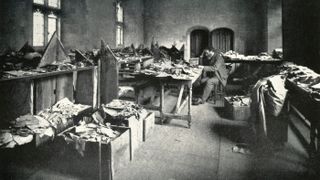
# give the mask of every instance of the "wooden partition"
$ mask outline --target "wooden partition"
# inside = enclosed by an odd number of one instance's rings
[[[97,65],[90,67],[80,68],[72,70],[39,74],[31,76],[0,80],[0,125],[4,125],[22,115],[29,114],[37,114],[42,110],[50,107],[58,101],[66,97],[74,102],[93,106],[94,107],[98,107],[97,92],[97,87],[98,81],[97,77],[98,69]]]
[[[74,73],[69,73],[57,76],[56,79],[56,89],[59,91],[56,91],[56,101],[58,101],[66,97],[70,100],[73,101],[74,99],[74,93],[73,78],[74,78],[73,74],[78,72],[72,72]]]
[[[0,79],[0,127],[22,115],[28,114],[37,114],[42,110],[50,107],[58,101],[66,97],[73,102],[93,106],[93,108],[97,108],[101,103],[106,104],[118,97],[118,76],[117,61],[109,46],[103,41],[101,41],[100,59],[98,62],[98,66],[93,66],[61,71],[57,71],[24,76]],[[62,44],[55,33],[47,47],[39,66],[54,63],[53,61],[61,59],[69,60],[68,59]]]
[[[101,64],[101,69],[100,73],[101,83],[100,89],[101,97],[101,104],[106,104],[110,102],[114,99],[117,99],[118,97],[119,86],[117,85],[119,84],[118,79],[118,63],[115,57],[115,56],[109,46],[103,41],[101,41],[101,48],[100,52]]]
[[[91,105],[94,107],[98,107],[98,80],[98,68],[96,68],[91,71],[84,71],[76,72],[76,76],[75,77],[77,78],[75,82],[76,82],[75,89],[75,102],[77,103]]]
[[[33,112],[33,93],[34,85],[32,80],[14,80],[16,81],[0,82],[0,127],[2,127],[6,125],[10,120],[12,120],[21,115],[27,114]]]

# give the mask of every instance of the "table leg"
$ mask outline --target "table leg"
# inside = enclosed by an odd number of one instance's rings
[[[175,109],[175,113],[178,113],[181,107],[181,103],[184,90],[185,85],[181,85],[180,87],[180,91],[178,97],[178,98]]]
[[[316,149],[315,139],[316,137],[316,126],[314,122],[311,123],[310,136],[310,142],[309,146],[310,150],[309,148],[310,157],[313,158],[315,155],[317,150]]]
[[[320,123],[316,123],[316,128],[315,128],[317,132],[316,131],[317,144],[315,148],[316,152],[315,153],[317,154],[315,154],[318,161],[319,163],[320,155]]]
[[[102,145],[100,140],[99,143],[99,153],[98,151],[99,155],[98,153],[99,159],[99,163],[98,161],[99,167],[99,180],[103,179],[102,178],[102,165],[101,167],[102,161],[102,150],[101,152]]]
[[[192,85],[193,84],[189,85],[189,89],[188,100],[188,117],[189,115],[188,120],[188,127],[191,128],[191,112],[192,98]]]
[[[31,80],[30,87],[30,97],[29,101],[30,107],[30,114],[33,114],[31,115],[35,114],[35,107],[34,109],[35,105],[34,107],[35,103],[33,102],[35,102],[34,89],[35,87],[34,80]]]
[[[164,103],[164,87],[163,83],[160,83],[160,123],[163,124],[164,120],[164,115],[163,117],[164,109],[163,111]]]

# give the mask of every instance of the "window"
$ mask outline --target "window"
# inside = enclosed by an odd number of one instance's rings
[[[117,22],[123,23],[123,9],[120,2],[118,2],[117,5],[116,9],[117,11]]]
[[[55,31],[56,33],[57,31],[58,36],[60,36],[60,20],[59,15],[61,10],[60,7],[60,0],[33,0],[33,46],[40,47],[42,47],[46,45],[50,40]]]
[[[119,25],[117,25],[116,36],[116,40],[117,46],[122,46],[124,44],[123,41],[123,26]]]
[[[123,14],[123,8],[121,4],[121,2],[117,2],[116,7],[116,44],[119,48],[120,47],[124,45],[123,34],[124,23],[123,19],[124,21]]]
[[[58,8],[59,10],[60,6],[60,0],[48,0],[48,6],[51,7]]]
[[[51,15],[48,15],[48,38],[49,40],[57,29],[57,24],[58,20],[56,15],[53,14],[49,14]]]
[[[211,33],[212,43],[212,47],[216,48],[222,51],[222,52],[226,52],[230,50],[233,50],[234,46],[233,44],[234,40],[234,34],[232,30],[227,28],[220,28],[213,30]]]
[[[34,3],[44,5],[44,0],[34,0]]]
[[[190,33],[191,57],[199,57],[201,55],[205,48],[208,48],[208,37],[209,31],[206,29],[195,29]]]
[[[33,46],[43,46],[44,44],[44,14],[39,11],[35,11],[33,14]]]

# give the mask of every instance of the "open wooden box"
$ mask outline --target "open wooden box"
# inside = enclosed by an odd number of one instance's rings
[[[143,120],[139,120],[135,118],[130,118],[128,119],[127,119],[119,121],[115,120],[108,120],[113,126],[118,127],[125,127],[130,129],[130,141],[132,145],[132,148],[130,154],[131,160],[133,159],[135,151],[136,151],[143,140]]]
[[[149,112],[147,116],[143,119],[143,141],[147,141],[145,140],[150,137],[153,129],[155,125],[155,116],[154,112]]]
[[[248,103],[245,105],[236,105],[232,103],[230,99],[232,97],[225,97],[225,112],[228,118],[230,118],[234,120],[243,121],[245,121],[249,119],[251,114],[250,107],[250,103]],[[247,102],[250,102],[250,97],[241,96],[242,99]]]
[[[68,174],[73,174],[84,178],[91,179],[100,179],[112,180],[119,169],[127,165],[130,160],[130,134],[128,128],[116,127],[111,128],[120,132],[119,136],[108,143],[94,142],[85,142],[85,149],[82,156],[76,149],[78,145],[75,143],[71,143],[67,144],[62,135],[63,133],[73,131],[75,127],[74,127],[60,134],[57,140],[57,145],[61,145],[61,157],[60,155],[62,166],[62,171],[64,171]]]

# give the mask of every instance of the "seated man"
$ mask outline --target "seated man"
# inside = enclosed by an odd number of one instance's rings
[[[203,91],[202,97],[196,100],[193,104],[196,105],[206,102],[210,95],[214,87],[214,85],[217,85],[220,81],[224,87],[225,86],[226,86],[228,74],[227,75],[227,70],[225,65],[224,60],[220,53],[215,49],[210,50],[206,49],[203,53],[202,58],[204,67],[202,77],[203,78],[199,81],[202,83],[206,83],[204,88]]]

